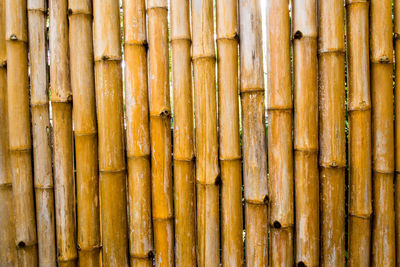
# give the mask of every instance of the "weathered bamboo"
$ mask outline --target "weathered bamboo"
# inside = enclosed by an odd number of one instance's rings
[[[296,231],[295,244],[296,250],[295,255],[296,265],[311,266],[319,266],[319,182],[318,159],[318,116],[317,53],[317,33],[316,0],[295,0],[293,3],[293,26],[294,62],[294,127],[295,175]]]
[[[98,156],[97,126],[96,119],[93,51],[92,26],[92,1],[88,0],[69,0],[69,32],[70,62],[71,84],[74,103],[73,114],[75,143],[76,165],[77,215],[77,237],[79,260],[79,266],[100,266],[100,240],[99,195]]]
[[[370,20],[370,45],[371,80],[372,110],[372,140],[373,200],[373,211],[374,209],[372,236],[372,266],[394,266],[396,261],[395,258],[395,226],[394,203],[393,181],[394,175],[394,134],[393,111],[393,82],[392,78],[393,66],[392,16],[392,1],[388,0],[371,0]]]
[[[245,227],[246,231],[245,248],[246,266],[268,266],[268,200],[267,161],[267,149],[264,96],[265,95],[264,84],[261,13],[259,0],[239,0],[239,6],[240,28],[240,57],[241,79],[242,122],[243,134],[242,132],[244,190],[245,206]]]
[[[269,164],[270,213],[271,239],[270,254],[271,252],[271,266],[293,266],[293,236],[294,214],[293,161],[292,125],[293,115],[293,110],[291,80],[290,32],[289,11],[289,0],[283,0],[279,1],[271,0],[267,2],[267,46],[268,86],[269,90],[268,99],[268,121],[269,129],[268,134]]]
[[[27,14],[27,5],[26,0],[6,0],[6,31],[5,35],[6,39],[7,59],[7,87],[9,134],[10,168],[11,166],[15,217],[15,227],[16,231],[15,240],[15,246],[17,246],[18,266],[37,266],[38,262],[35,214],[31,155],[32,149],[30,124],[29,101],[28,58],[28,37]]]
[[[94,51],[96,96],[98,128],[100,186],[100,211],[102,246],[102,262],[104,266],[129,266],[128,250],[126,182],[126,172],[124,146],[123,101],[120,34],[120,22],[119,1],[111,0],[93,0],[94,24]]]
[[[175,266],[196,266],[196,222],[195,215],[196,211],[195,198],[195,173],[194,150],[194,134],[192,86],[191,51],[190,12],[190,2],[186,0],[173,0],[170,2],[171,10],[171,36],[173,88],[174,112],[174,154],[174,199],[175,221]]]
[[[400,0],[394,0],[394,35],[395,57],[395,119],[396,117],[395,124],[395,207],[396,243],[396,256],[397,266],[400,266]]]
[[[151,214],[151,180],[150,157],[150,143],[149,120],[147,63],[146,13],[145,6],[145,0],[124,0],[123,7],[124,7],[125,47],[125,100],[127,123],[127,147],[129,203],[129,228],[130,250],[130,258],[131,266],[152,266],[153,262],[153,240]]]

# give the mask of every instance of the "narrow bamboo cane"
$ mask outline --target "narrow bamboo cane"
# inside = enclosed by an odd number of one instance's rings
[[[239,6],[240,28],[240,57],[241,79],[242,123],[243,131],[242,135],[244,195],[245,201],[245,227],[246,231],[245,248],[246,266],[268,266],[268,201],[267,162],[267,149],[264,96],[265,95],[264,84],[263,56],[262,45],[262,34],[260,0],[239,0]]]
[[[319,138],[320,152],[319,156],[320,174],[320,186],[321,194],[320,198],[321,224],[321,266],[345,266],[345,177],[346,157],[345,122],[345,70],[344,15],[344,0],[328,0],[319,2],[318,18],[319,34],[318,45],[319,63],[318,61],[319,75],[319,121],[320,125]]]
[[[268,86],[269,90],[268,99],[268,111],[269,129],[268,133],[269,165],[270,214],[271,236],[271,266],[293,266],[293,236],[294,214],[293,158],[292,128],[293,112],[291,81],[290,31],[289,12],[289,0],[283,0],[279,1],[271,0],[267,2],[267,46]]]
[[[400,266],[400,0],[394,0],[394,35],[395,57],[395,119],[395,168],[395,207],[396,243],[396,256],[397,266]]]
[[[190,19],[190,2],[186,0],[173,0],[170,2],[171,8],[171,36],[172,64],[174,107],[174,148],[174,198],[175,220],[175,262],[176,266],[196,266],[196,250],[195,195],[195,179],[193,109],[192,88],[191,52]]]
[[[128,250],[126,182],[126,171],[124,147],[123,99],[122,80],[120,34],[120,22],[119,1],[111,0],[93,0],[94,24],[94,50],[95,72],[96,102],[98,125],[99,160],[100,180],[100,211],[102,246],[102,262],[104,266],[129,266]]]
[[[395,266],[395,226],[394,203],[393,181],[394,175],[394,134],[393,111],[393,83],[392,79],[393,63],[392,20],[392,1],[388,0],[371,0],[370,20],[370,53],[371,71],[372,113],[372,160],[373,164],[372,168],[373,172],[373,206],[374,214],[373,219],[372,242],[372,266]]]
[[[26,0],[6,0],[6,31],[5,35],[6,39],[7,59],[7,79],[8,91],[7,95],[8,103],[9,136],[10,165],[12,173],[12,183],[13,189],[16,233],[15,238],[15,246],[17,246],[18,266],[37,266],[38,262],[34,199],[31,150],[32,150],[30,125],[29,100],[28,59],[28,43],[27,8]]]
[[[293,3],[293,32],[294,54],[294,138],[295,160],[295,175],[296,230],[295,245],[296,249],[295,256],[297,265],[310,266],[319,266],[319,184],[318,161],[318,106],[317,63],[317,27],[316,6],[317,2],[314,0],[295,0]]]
[[[130,250],[130,260],[131,266],[152,266],[153,262],[153,240],[151,216],[151,184],[150,151],[149,116],[148,95],[147,58],[146,17],[145,0],[124,0],[123,7],[124,7],[125,47],[125,100],[127,123],[127,145],[129,204],[129,228]]]
[[[100,240],[99,195],[98,158],[97,126],[96,117],[93,58],[92,19],[92,1],[88,0],[69,0],[69,37],[71,84],[74,101],[73,115],[74,123],[75,148],[76,160],[76,167],[77,213],[77,237],[79,260],[79,266],[100,266]]]

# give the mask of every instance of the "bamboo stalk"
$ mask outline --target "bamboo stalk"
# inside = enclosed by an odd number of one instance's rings
[[[174,198],[175,220],[175,266],[196,266],[196,220],[195,215],[196,211],[195,198],[195,173],[194,150],[194,133],[192,87],[191,53],[190,10],[190,5],[189,1],[183,0],[174,0],[170,2],[171,8],[171,37],[173,86],[174,114],[174,154]]]
[[[399,0],[394,0],[394,35],[395,57],[395,118],[395,183],[395,223],[396,227],[395,231],[396,235],[396,256],[397,266],[400,266],[400,103],[400,39],[400,4]]]
[[[268,86],[269,90],[268,99],[268,121],[269,129],[268,133],[269,163],[270,212],[271,238],[271,266],[293,266],[293,236],[294,214],[294,202],[292,136],[293,105],[292,100],[291,77],[290,38],[289,5],[289,0],[273,1],[267,1],[267,43],[268,51],[267,55],[268,77]]]
[[[6,39],[7,59],[7,81],[8,91],[7,95],[8,103],[9,137],[10,165],[12,173],[12,183],[14,200],[15,222],[16,235],[15,236],[15,245],[17,248],[18,266],[37,266],[38,262],[36,229],[33,186],[32,166],[31,149],[32,151],[30,124],[29,103],[28,57],[28,44],[27,5],[26,0],[6,0],[6,31],[5,35]]]
[[[245,200],[245,225],[246,233],[245,248],[246,266],[268,266],[268,202],[269,198],[268,193],[267,170],[267,154],[264,94],[264,79],[262,41],[261,13],[259,0],[240,0],[239,5],[240,29],[240,54],[241,82],[242,120],[243,134],[242,132],[244,196]]]
[[[370,20],[370,41],[371,45],[370,50],[371,74],[372,110],[372,160],[373,164],[372,168],[373,172],[373,211],[374,209],[372,236],[372,266],[395,266],[395,224],[393,183],[394,173],[394,135],[393,112],[393,83],[392,79],[393,63],[392,20],[392,1],[388,0],[384,1],[371,0]]]
[[[74,101],[73,115],[74,123],[75,149],[76,158],[77,222],[77,237],[79,260],[79,266],[100,266],[100,240],[99,195],[98,156],[97,126],[96,119],[94,74],[92,30],[92,1],[69,0],[69,34],[71,85]]]
[[[129,222],[130,258],[131,266],[153,266],[153,238],[151,216],[151,184],[150,151],[149,116],[148,95],[147,58],[146,17],[145,0],[125,0],[123,6],[124,6],[125,48],[125,100],[127,123],[127,144],[129,203]]]
[[[104,266],[129,266],[128,249],[126,183],[126,172],[124,148],[123,100],[120,35],[120,22],[119,1],[109,0],[94,0],[93,4],[94,22],[94,47],[95,77],[98,129],[100,184],[100,211],[102,246],[102,262]]]

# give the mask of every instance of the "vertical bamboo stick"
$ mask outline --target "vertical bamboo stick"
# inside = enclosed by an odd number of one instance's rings
[[[174,184],[175,235],[175,262],[176,266],[196,266],[196,246],[195,201],[195,177],[193,111],[192,88],[191,52],[190,19],[190,2],[186,0],[173,0],[170,2],[171,8],[171,37],[173,77],[174,113]]]
[[[126,173],[124,145],[123,102],[120,35],[120,22],[119,1],[111,0],[93,0],[94,24],[94,49],[95,71],[96,101],[98,124],[99,159],[100,179],[100,197],[101,209],[102,257],[104,266],[129,266],[128,251],[127,216],[126,183]]]
[[[243,170],[245,209],[245,225],[246,233],[245,248],[246,266],[268,266],[268,202],[267,163],[267,154],[264,95],[264,77],[262,43],[262,34],[260,0],[240,0],[239,5],[240,29],[240,57],[241,79],[241,86],[243,141],[242,145],[243,149]]]
[[[267,2],[267,46],[268,86],[269,90],[268,99],[268,111],[269,129],[268,133],[269,163],[270,216],[271,232],[271,266],[293,266],[293,260],[294,191],[293,182],[292,126],[293,110],[291,80],[290,32],[289,9],[289,0],[283,0],[279,1],[271,0]]]
[[[100,262],[100,236],[99,203],[98,150],[96,116],[93,59],[92,22],[92,1],[88,0],[69,0],[69,34],[71,85],[74,101],[73,113],[75,142],[77,191],[77,240],[80,266],[99,266]]]
[[[321,194],[320,198],[321,224],[321,266],[345,266],[345,170],[346,166],[345,113],[345,74],[344,70],[345,62],[344,21],[344,0],[327,0],[319,2],[318,19],[319,32],[318,47],[319,60],[318,64],[319,72],[319,119],[320,127],[319,136],[320,152],[319,156],[320,174],[320,184]]]
[[[12,181],[14,201],[15,221],[16,236],[15,237],[15,245],[17,246],[18,266],[37,266],[38,262],[36,229],[33,186],[32,168],[31,149],[32,149],[30,125],[29,102],[28,57],[28,43],[27,8],[26,0],[6,0],[6,33],[7,65],[8,105],[10,166],[12,171]]]
[[[128,162],[129,216],[130,261],[132,266],[152,266],[153,262],[153,241],[151,215],[151,184],[150,151],[149,116],[148,95],[147,58],[146,17],[145,0],[124,0],[123,8],[124,6],[125,48],[125,100],[127,123],[127,156]]]
[[[220,152],[219,156],[221,169],[221,210],[222,266],[243,266],[243,228],[242,205],[242,180],[240,138],[239,127],[239,108],[238,85],[238,6],[237,0],[217,0],[216,3],[218,66],[218,94],[219,116],[219,134]]]
[[[370,51],[371,72],[372,112],[372,160],[373,164],[372,168],[373,172],[373,207],[374,211],[372,237],[372,266],[395,266],[395,226],[393,182],[394,174],[394,134],[393,111],[393,83],[392,79],[393,63],[392,20],[392,1],[388,0],[371,0],[370,20],[370,40],[371,44]]]
[[[293,32],[294,54],[294,138],[295,160],[295,173],[296,235],[295,239],[296,253],[296,261],[297,265],[310,266],[318,266],[319,262],[319,184],[318,161],[318,107],[317,58],[317,33],[316,0],[295,0],[293,3]]]
[[[400,0],[394,0],[394,35],[395,57],[395,119],[396,117],[395,124],[395,178],[395,207],[396,243],[396,256],[397,266],[400,266]]]

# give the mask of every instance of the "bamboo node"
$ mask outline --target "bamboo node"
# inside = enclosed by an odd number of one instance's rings
[[[294,41],[296,39],[301,39],[303,37],[303,33],[300,31],[296,31],[294,35],[293,36]]]
[[[378,62],[384,64],[386,64],[391,63],[389,58],[385,56],[383,56],[379,58]]]
[[[10,40],[13,41],[17,41],[18,39],[16,35],[14,34],[13,33],[10,37]]]
[[[0,188],[11,188],[12,187],[12,183],[3,183],[5,184],[0,184]]]
[[[281,228],[281,223],[278,221],[274,221],[273,226],[274,228],[279,229]]]

